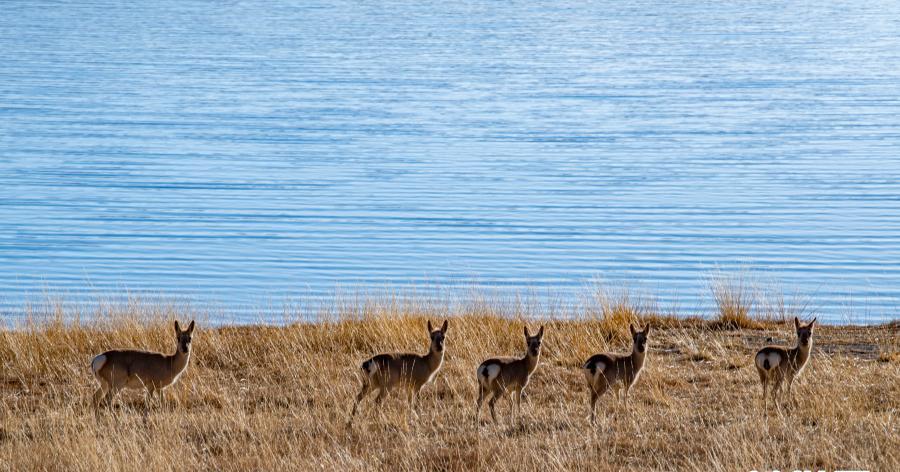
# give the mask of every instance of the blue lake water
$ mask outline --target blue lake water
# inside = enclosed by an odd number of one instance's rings
[[[479,286],[499,294],[528,290],[575,298],[597,277],[654,294],[660,305],[688,313],[709,313],[709,273],[748,270],[833,322],[875,322],[898,318],[900,291],[900,2],[711,2],[301,1],[178,2],[79,2],[3,1],[0,12],[0,312],[13,317],[48,292],[75,301],[143,292],[220,307],[224,316],[255,318],[290,301],[325,297],[342,287],[365,292]]]

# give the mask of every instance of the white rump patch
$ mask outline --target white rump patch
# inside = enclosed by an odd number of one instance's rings
[[[595,364],[595,368],[593,376],[595,380],[601,376],[605,375],[606,364],[603,362],[598,362]]]
[[[781,363],[782,357],[779,353],[775,352],[770,352],[766,353],[759,353],[756,357],[755,361],[758,368],[765,370],[771,370],[778,366]],[[766,360],[768,360],[768,369],[765,368]]]
[[[592,366],[594,366],[594,370],[592,374],[590,366],[583,369],[587,380],[590,383],[595,383],[598,378],[603,375],[606,367],[606,364],[603,362],[597,362]]]
[[[107,361],[107,357],[104,353],[94,357],[91,363],[91,368],[94,375],[97,376],[99,372],[103,367]]]
[[[493,382],[500,374],[501,368],[498,364],[489,364],[480,366],[477,372],[479,382],[486,386]]]

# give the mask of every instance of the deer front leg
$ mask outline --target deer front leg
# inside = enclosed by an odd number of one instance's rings
[[[411,387],[408,393],[408,404],[409,410],[413,416],[417,419],[419,418],[418,409],[418,404],[419,388],[415,387]]]
[[[524,393],[524,389],[520,389],[516,394],[516,402],[515,419],[518,420],[518,419],[521,415],[521,404],[523,399],[525,395]]]

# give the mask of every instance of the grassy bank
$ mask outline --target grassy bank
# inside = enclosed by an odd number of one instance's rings
[[[513,314],[475,308],[451,315],[445,363],[435,382],[424,389],[418,419],[407,416],[404,402],[393,396],[376,412],[368,398],[353,428],[344,424],[359,383],[357,369],[362,360],[382,350],[426,351],[425,319],[440,320],[447,313],[430,313],[428,308],[368,307],[342,317],[278,327],[197,327],[192,362],[181,382],[167,392],[167,405],[147,407],[139,393],[120,396],[117,408],[95,417],[88,402],[95,386],[88,367],[92,355],[117,346],[174,351],[171,318],[190,319],[192,314],[166,308],[149,313],[112,312],[103,323],[48,323],[0,333],[0,468],[8,470],[180,470],[184,469],[415,470],[664,470],[841,469],[900,470],[900,336],[898,326],[818,328],[812,361],[795,387],[796,404],[764,416],[760,408],[758,380],[750,356],[771,337],[776,343],[794,344],[790,324],[741,318],[738,312],[714,321],[662,318],[623,303],[611,303],[575,321],[529,320],[530,326],[547,325],[543,361],[534,376],[518,423],[510,422],[507,401],[499,404],[501,424],[472,425],[475,366],[488,355],[523,353],[522,322]],[[587,418],[587,391],[578,367],[592,352],[630,350],[627,326],[638,315],[653,323],[648,362],[625,412],[610,394],[601,400],[599,422],[592,428]]]

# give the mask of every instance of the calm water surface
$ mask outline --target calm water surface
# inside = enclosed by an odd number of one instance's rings
[[[808,297],[819,316],[834,321],[872,322],[898,318],[900,292],[900,2],[881,2],[522,2],[262,1],[44,2],[0,2],[0,313],[13,317],[48,291],[75,301],[125,293],[151,293],[222,307],[223,316],[253,317],[286,301],[327,296],[340,287],[372,290],[480,285],[505,294],[529,288],[572,297],[597,277],[638,287],[687,313],[710,308],[706,277],[717,268],[728,274],[747,267],[798,297]]]

